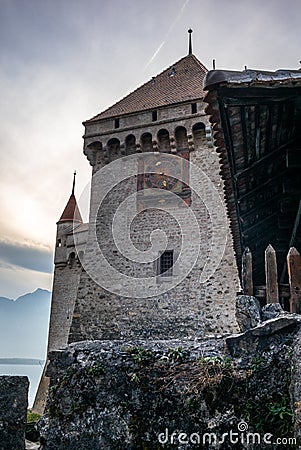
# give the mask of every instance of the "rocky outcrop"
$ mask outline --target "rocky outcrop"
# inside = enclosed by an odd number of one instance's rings
[[[294,428],[295,430],[295,436],[301,444],[301,333],[300,331],[295,341],[293,355],[291,363],[291,371],[292,375],[290,391],[291,395],[291,402],[294,414],[295,420]]]
[[[0,450],[25,450],[25,436],[26,420],[28,401],[28,395],[29,381],[27,377],[23,376],[0,376]]]
[[[209,449],[242,449],[287,448],[283,445],[271,447],[271,443],[279,439],[294,439],[294,428],[291,401],[292,360],[295,356],[295,345],[299,330],[299,321],[280,318],[243,333],[245,341],[260,339],[260,345],[247,345],[246,349],[231,356],[223,338],[212,338],[201,341],[163,341],[143,342],[97,341],[72,344],[62,351],[52,353],[48,371],[51,381],[46,413],[39,423],[43,450],[92,450],[110,449],[115,450],[155,450],[167,448],[184,449],[202,448]],[[298,446],[289,444],[292,449]],[[248,442],[246,433],[250,434]]]

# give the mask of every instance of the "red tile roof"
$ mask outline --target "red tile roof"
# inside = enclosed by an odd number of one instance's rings
[[[82,223],[83,222],[74,194],[72,193],[62,214],[58,222],[57,223],[67,222],[69,221]]]
[[[199,99],[204,97],[203,83],[207,70],[203,64],[193,55],[187,55],[178,61],[158,75],[101,113],[92,118],[87,122],[100,120],[146,110],[154,109],[171,104]]]

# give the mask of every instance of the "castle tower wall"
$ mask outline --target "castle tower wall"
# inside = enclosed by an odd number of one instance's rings
[[[204,284],[200,284],[200,275],[205,264],[212,235],[212,226],[206,205],[195,193],[191,192],[191,209],[198,221],[200,234],[200,251],[197,261],[190,273],[181,283],[164,293],[144,298],[136,298],[135,291],[131,286],[131,277],[141,275],[155,277],[158,263],[140,264],[124,258],[116,248],[112,234],[112,221],[117,208],[129,195],[137,193],[137,178],[133,177],[122,181],[119,185],[113,188],[105,200],[101,202],[101,177],[94,176],[92,180],[90,212],[90,222],[96,219],[97,240],[106,259],[115,268],[129,276],[128,285],[114,286],[114,293],[109,292],[89,276],[89,268],[104,272],[104,268],[97,258],[97,249],[93,227],[90,228],[85,257],[86,266],[81,275],[70,333],[69,342],[91,339],[129,339],[133,338],[156,339],[199,337],[209,333],[229,333],[236,330],[236,323],[234,311],[234,299],[238,288],[237,275],[230,233],[224,255],[218,268],[210,279]],[[223,186],[220,178],[218,157],[211,143],[206,137],[206,126],[208,136],[208,122],[202,101],[198,100],[194,102],[197,113],[193,112],[191,102],[160,108],[157,112],[157,121],[152,121],[153,116],[150,111],[122,117],[122,126],[112,130],[112,124],[117,124],[113,119],[86,124],[85,142],[84,151],[93,167],[94,174],[109,162],[137,152],[151,151],[156,157],[165,153],[181,155],[182,150],[188,151],[190,161],[207,174],[223,198]],[[163,229],[168,237],[168,249],[177,255],[181,246],[181,231],[172,216],[175,211],[185,219],[188,210],[175,207],[163,212],[153,208],[140,212],[136,204],[136,216],[132,224],[130,236],[133,244],[141,251],[145,251],[150,247],[150,233],[156,229]],[[177,133],[180,127],[186,131],[187,141],[184,148]],[[186,230],[191,236],[195,236],[195,224],[190,224],[187,216]],[[161,129],[168,131],[168,139],[159,139]],[[132,295],[127,297],[121,294],[126,289],[133,290]],[[156,284],[150,284],[149,288],[151,293],[156,293]],[[170,281],[162,278],[155,282],[166,283]],[[144,139],[146,135],[151,135],[151,140]],[[136,143],[132,147],[128,145],[129,141]],[[217,254],[212,257],[220,258]]]
[[[55,262],[55,267],[53,283],[52,297],[48,343],[48,352],[60,349],[66,346],[68,342],[68,337],[72,320],[74,307],[81,270],[81,265],[74,242],[73,233],[73,225],[69,223],[58,224],[54,264]],[[80,245],[84,252],[85,240],[85,236],[82,236],[82,241]]]

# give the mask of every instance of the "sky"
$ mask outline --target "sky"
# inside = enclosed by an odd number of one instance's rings
[[[216,69],[243,70],[244,66],[260,70],[300,69],[301,15],[301,1],[295,0],[153,0],[0,0],[0,128],[0,296],[15,298],[38,287],[51,290],[56,224],[71,193],[73,170],[77,170],[76,196],[80,196],[91,176],[91,169],[82,151],[84,129],[81,123],[103,110],[187,54],[188,46],[188,28],[193,28],[193,52],[208,69],[212,69],[212,59],[216,60]]]

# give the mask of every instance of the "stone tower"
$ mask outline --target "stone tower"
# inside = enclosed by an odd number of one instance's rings
[[[74,182],[70,198],[57,226],[52,304],[49,333],[48,352],[62,348],[68,343],[85,340],[194,339],[210,334],[226,334],[236,331],[235,300],[238,287],[238,277],[229,227],[223,206],[223,183],[219,174],[219,161],[212,142],[209,120],[205,110],[203,83],[207,70],[192,53],[190,33],[189,54],[106,110],[85,122],[84,152],[92,168],[89,224],[83,223],[74,194]],[[42,413],[48,386],[48,380],[44,371],[33,408]]]
[[[78,207],[75,195],[75,177],[76,173],[74,173],[72,191],[69,199],[57,224],[57,229],[54,258],[54,263],[55,267],[53,281],[52,295],[47,350],[47,356],[50,352],[63,348],[67,345],[72,321],[74,307],[81,270],[80,256],[84,254],[88,227],[83,221]],[[46,370],[48,362],[47,358],[33,406],[33,410],[41,415],[44,410],[49,383],[49,379],[46,375]],[[77,242],[77,247],[75,247],[75,238]]]
[[[74,174],[72,192],[64,210],[57,224],[57,230],[54,260],[55,269],[54,273],[51,308],[47,352],[63,348],[67,344],[73,313],[81,269],[78,252],[84,252],[85,246],[87,228],[82,219],[75,196],[75,172]],[[79,236],[77,249],[75,249],[74,236]]]
[[[189,50],[189,54],[108,109],[85,122],[84,151],[93,169],[92,177],[89,228],[85,253],[80,259],[83,266],[80,276],[69,338],[69,342],[100,339],[159,339],[201,337],[205,334],[217,333],[221,334],[235,331],[234,301],[238,287],[238,279],[230,234],[226,232],[224,242],[212,250],[212,239],[222,232],[218,220],[219,212],[216,197],[217,191],[223,199],[223,186],[219,174],[219,163],[211,139],[211,130],[205,111],[203,84],[206,68]],[[206,280],[199,282],[211,250],[211,263],[218,261],[216,268]],[[198,193],[192,185],[195,169],[208,178]],[[199,245],[197,257],[189,259],[196,243]],[[187,257],[181,260],[183,241]],[[187,269],[185,277],[178,275]],[[166,233],[163,238],[158,229]]]

